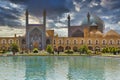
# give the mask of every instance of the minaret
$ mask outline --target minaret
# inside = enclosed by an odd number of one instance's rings
[[[28,15],[29,17],[28,9],[27,9],[25,14],[26,16],[26,27],[27,27],[29,23],[29,19]]]
[[[70,15],[68,15],[67,19],[68,17],[68,37],[70,37]]]
[[[43,15],[43,24],[45,28],[46,26],[46,10],[44,8]]]
[[[89,11],[87,15],[88,25],[90,22],[90,16]]]
[[[26,21],[26,40],[27,44],[25,45],[26,49],[29,49],[29,45],[28,42],[29,44],[28,40],[29,42],[28,37],[29,39],[28,35],[28,31],[27,27],[28,29],[29,19],[29,13],[27,8],[25,13]]]
[[[44,39],[43,44],[44,42],[43,49],[45,49],[47,45],[46,44],[46,10],[44,8],[43,15],[43,21],[44,33]]]

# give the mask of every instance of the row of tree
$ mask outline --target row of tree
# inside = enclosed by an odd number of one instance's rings
[[[119,48],[111,47],[107,47],[102,49],[102,53],[114,53],[112,54],[120,53],[120,49]]]
[[[17,44],[13,43],[14,44],[11,44],[9,49],[7,50],[4,49],[0,52],[5,53],[11,51],[12,51],[12,52],[14,56],[16,52],[19,52],[19,48]]]
[[[88,54],[92,53],[91,50],[90,51],[86,45],[84,45],[80,47],[78,51],[78,53],[79,51],[81,55],[83,53],[84,54]],[[53,53],[54,51],[51,45],[48,45],[46,49],[47,52],[49,53]],[[65,50],[65,53],[71,54],[75,51],[71,50],[67,49],[69,50]]]
[[[102,49],[102,53],[114,53],[112,54],[120,53],[120,49],[119,48],[111,47],[107,47]],[[81,54],[91,54],[92,53],[91,49],[90,51],[86,45],[84,45],[82,46],[78,49],[78,52]],[[10,50],[14,53],[13,54],[14,56],[16,52],[19,52],[19,48],[17,44],[13,43],[11,46]],[[54,51],[51,45],[47,45],[46,51],[49,53],[53,53]],[[65,53],[73,53],[73,50],[65,50]],[[33,51],[35,52],[39,50],[34,49]]]
[[[100,52],[105,53],[114,53],[112,54],[120,53],[120,49],[119,48],[111,47],[105,47],[107,48],[103,48],[101,51],[97,52],[99,51],[93,51],[95,52],[96,54]],[[77,51],[81,54],[92,54],[90,53],[94,52],[88,49],[88,46],[84,45],[80,47]],[[46,49],[46,50],[48,53],[52,53],[54,51],[51,45],[48,45]],[[69,53],[69,54],[73,53],[73,50],[65,50],[65,53]]]

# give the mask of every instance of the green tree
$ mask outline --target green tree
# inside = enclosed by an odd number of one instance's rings
[[[14,56],[15,54],[15,53],[19,51],[18,45],[14,43],[11,45],[11,50],[13,53]]]
[[[52,53],[53,51],[53,49],[51,45],[47,45],[46,51],[49,53]]]
[[[107,48],[103,48],[102,51],[104,53],[114,53],[118,52],[118,48],[110,47],[105,47]]]
[[[80,53],[87,53],[89,49],[88,48],[86,45],[84,45],[80,47],[79,50]]]

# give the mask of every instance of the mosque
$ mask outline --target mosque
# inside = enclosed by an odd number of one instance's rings
[[[12,43],[16,43],[19,47],[21,52],[22,51],[29,51],[34,49],[35,48],[39,49],[40,50],[46,49],[46,47],[48,44],[52,45],[52,46],[55,51],[59,51],[64,52],[62,51],[70,49],[76,51],[83,45],[87,45],[90,50],[96,50],[100,51],[104,48],[110,46],[108,47],[113,47],[120,48],[120,34],[113,30],[107,31],[109,32],[104,33],[104,29],[105,27],[104,23],[98,16],[88,13],[85,18],[82,22],[82,24],[77,26],[71,25],[71,18],[69,14],[67,18],[68,20],[68,27],[67,25],[68,31],[68,37],[59,37],[59,36],[54,34],[54,30],[46,30],[46,12],[44,9],[43,14],[43,24],[33,24],[29,23],[29,13],[27,9],[25,14],[26,18],[26,34],[23,36],[17,36],[16,33],[14,37],[0,37],[0,51],[5,50],[10,50],[11,47],[10,47]]]

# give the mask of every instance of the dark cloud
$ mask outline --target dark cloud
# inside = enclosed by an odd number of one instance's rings
[[[20,26],[21,22],[20,24],[19,17],[20,17],[22,12],[20,12],[21,10],[19,6],[11,3],[10,2],[6,0],[7,1],[0,1],[0,26],[12,26],[10,27]]]
[[[11,2],[18,4],[23,4],[27,2],[29,0],[8,0]]]
[[[64,13],[72,13],[74,18],[72,19],[72,23],[70,24],[74,24],[79,25],[81,21],[84,17],[85,18],[88,11],[93,14],[96,14],[102,18],[105,22],[106,23],[108,23],[117,24],[119,20],[120,22],[120,4],[119,6],[120,0],[1,0],[0,3],[0,25],[2,26],[6,25],[14,27],[17,26],[23,26],[20,20],[21,15],[23,15],[24,14],[26,9],[29,9],[30,14],[37,17],[42,17],[42,13],[45,8],[47,11],[47,15],[50,20],[50,18],[54,21],[49,23],[50,27],[56,27],[55,24],[59,22],[58,17],[59,15],[59,18],[63,18]],[[76,11],[76,7],[78,7],[80,8],[80,12],[78,12]],[[60,21],[60,23],[67,24],[66,21]],[[76,2],[76,4],[73,3]],[[114,17],[109,17],[112,16]]]
[[[47,10],[49,16],[50,15],[59,15],[66,12],[69,12],[71,7],[72,7],[73,3],[72,5],[72,0],[9,0],[12,2],[18,4],[24,4],[29,10],[31,14],[37,16],[41,16],[42,11],[45,9]]]
[[[19,19],[21,16],[22,15],[24,14],[26,9],[28,9],[31,15],[38,17],[41,17],[42,15],[43,10],[46,9],[47,11],[47,15],[49,18],[56,19],[57,16],[61,16],[64,12],[65,13],[69,12],[72,7],[72,0],[7,0],[5,1],[4,0],[0,1],[1,2],[3,2],[0,5],[0,15],[1,13],[0,18],[1,18],[0,21],[1,24],[0,25],[4,25],[12,26],[12,24],[14,24],[13,27],[16,25],[17,26],[19,26],[21,23]],[[17,22],[15,21],[18,20]],[[11,23],[8,22],[13,22]]]

